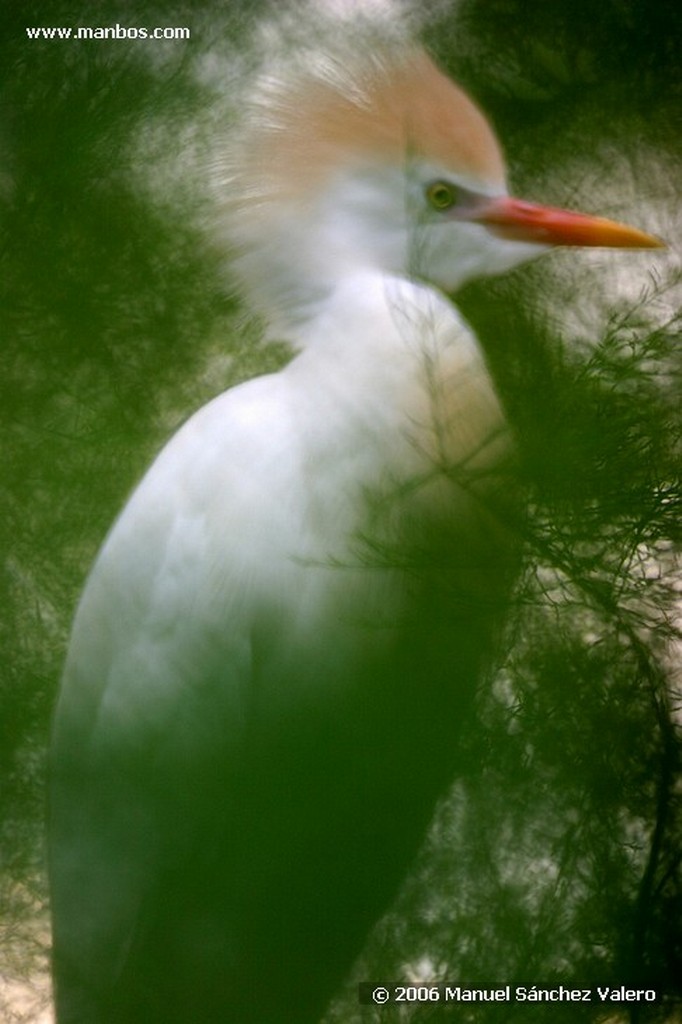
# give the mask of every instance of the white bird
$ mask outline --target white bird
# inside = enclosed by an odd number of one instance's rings
[[[476,337],[446,294],[476,276],[502,272],[553,245],[657,246],[657,239],[613,222],[509,199],[500,147],[481,111],[417,47],[317,64],[270,84],[252,110],[226,177],[221,221],[244,293],[289,341],[296,355],[282,371],[234,387],[194,414],[156,459],[111,531],[91,573],[76,616],[56,717],[51,757],[50,860],[58,1024],[307,1024],[317,1021],[404,876],[439,798],[457,770],[457,732],[490,653],[513,574],[515,541],[505,518],[513,488],[513,445],[502,408]]]

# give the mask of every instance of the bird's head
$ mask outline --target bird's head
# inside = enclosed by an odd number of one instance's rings
[[[608,220],[515,200],[507,194],[504,159],[492,128],[474,102],[436,67],[423,51],[411,48],[394,53],[321,60],[294,76],[267,79],[249,112],[245,133],[220,181],[224,219],[238,277],[256,307],[279,320],[306,319],[348,274],[366,268],[429,282],[450,292],[474,277],[502,272],[553,246],[657,247],[662,243],[644,232]]]

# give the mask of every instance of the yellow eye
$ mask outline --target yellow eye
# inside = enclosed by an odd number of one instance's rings
[[[455,188],[447,182],[442,181],[438,181],[429,185],[426,190],[426,198],[432,208],[438,211],[444,211],[450,208],[455,204],[457,197]]]

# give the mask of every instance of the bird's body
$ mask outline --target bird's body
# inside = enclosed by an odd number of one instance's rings
[[[115,946],[155,950],[167,998],[158,1020],[211,1020],[223,1005],[239,1006],[234,1021],[314,1020],[399,882],[454,767],[458,723],[464,717],[508,580],[506,536],[486,504],[505,482],[500,473],[508,445],[502,414],[473,338],[449,305],[423,287],[366,275],[347,284],[364,297],[359,310],[341,290],[323,316],[322,348],[308,347],[278,375],[255,379],[218,398],[193,417],[164,451],[139,488],[99,556],[77,618],[66,675],[81,697],[57,722],[62,805],[57,804],[56,873],[72,876],[62,917],[73,922],[68,945],[86,965],[93,949],[92,900],[112,899],[106,927]],[[157,1020],[138,988],[154,966],[135,953],[128,970],[142,969],[142,977],[119,986],[127,1001],[113,1020]],[[206,969],[218,988],[182,975],[192,936],[208,949]],[[367,316],[381,328],[375,363],[359,352]],[[154,920],[144,936],[144,893],[170,922],[162,940]],[[98,847],[75,850],[68,832],[92,832]],[[112,955],[103,984],[115,990],[121,966]],[[468,426],[487,423],[488,445]],[[206,916],[219,922],[220,934],[211,938]],[[107,668],[93,680],[93,663]]]
[[[503,613],[515,558],[512,532],[503,520],[511,492],[512,447],[505,418],[476,339],[455,308],[428,281],[456,284],[487,263],[495,271],[526,257],[533,244],[504,240],[476,220],[504,190],[501,157],[483,115],[419,53],[366,73],[361,102],[322,89],[320,125],[307,113],[329,165],[311,175],[305,190],[280,183],[270,162],[249,214],[248,194],[233,221],[238,274],[257,296],[271,277],[274,302],[297,354],[282,371],[241,385],[214,400],[189,420],[154,463],[107,539],[87,585],[74,625],[52,750],[51,864],[58,1024],[228,1024],[314,1024],[361,948],[365,934],[393,897],[457,763],[457,736]],[[422,154],[419,117],[447,98],[460,107],[452,170],[444,143]],[[366,153],[366,129],[387,116],[385,95],[400,93],[384,146]],[[362,137],[339,173],[329,170],[352,129]],[[465,196],[463,208],[433,188],[453,179]],[[306,244],[286,253],[287,223]],[[263,132],[253,167],[276,140]],[[462,140],[478,138],[477,160],[462,152]],[[472,200],[472,180],[480,180],[482,200]],[[375,240],[382,222],[388,238]]]

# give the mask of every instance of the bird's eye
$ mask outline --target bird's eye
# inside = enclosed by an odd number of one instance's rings
[[[426,190],[426,197],[429,204],[432,208],[438,211],[444,211],[450,209],[455,203],[457,198],[456,189],[448,183],[443,181],[437,181],[430,184]]]

